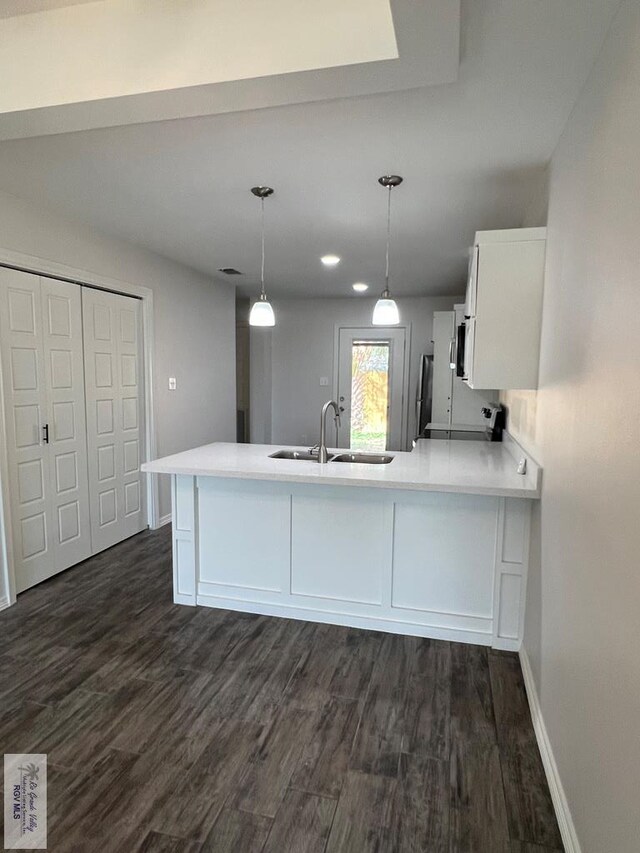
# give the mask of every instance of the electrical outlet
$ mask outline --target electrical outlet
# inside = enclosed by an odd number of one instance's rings
[[[322,386],[325,387],[329,385],[329,378],[327,377],[320,377],[319,383],[321,387]]]
[[[177,386],[177,381],[175,377],[170,377],[168,381],[168,386],[169,390],[176,390]]]

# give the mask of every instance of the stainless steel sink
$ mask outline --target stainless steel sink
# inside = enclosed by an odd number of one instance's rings
[[[394,456],[385,454],[355,453],[347,453],[349,452],[335,455],[329,455],[327,462],[336,462],[362,464],[388,464],[393,460]],[[270,454],[269,458],[300,461],[307,461],[318,462],[318,452],[312,453],[308,450],[296,450],[282,449]]]
[[[294,450],[282,449],[270,454],[269,458],[290,460],[319,462],[317,452],[313,454],[307,450]]]
[[[352,453],[342,453],[333,457],[330,461],[333,462],[337,462],[363,464],[388,464],[392,461],[394,457],[390,455],[384,454]]]

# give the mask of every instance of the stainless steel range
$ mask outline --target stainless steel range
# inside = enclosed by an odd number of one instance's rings
[[[505,412],[502,405],[488,407],[483,407],[482,412],[487,425],[441,424],[429,422],[416,440],[446,440],[479,441],[502,442],[502,434],[505,424]]]

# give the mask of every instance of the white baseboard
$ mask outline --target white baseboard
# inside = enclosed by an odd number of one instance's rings
[[[0,596],[0,610],[2,610],[10,606],[10,604],[9,600],[6,596],[2,596],[1,598]]]
[[[535,683],[528,656],[525,650],[521,649],[519,655],[534,728],[562,839],[566,853],[581,853],[581,848],[556,763],[544,721]]]
[[[167,524],[171,523],[172,517],[171,513],[168,514],[163,516],[158,519],[158,523],[156,528],[153,529],[158,529],[163,526]]]
[[[397,634],[487,646],[491,646],[492,636],[490,632],[413,623],[404,620],[352,613],[332,609],[321,610],[303,606],[245,599],[222,597],[205,593],[199,588],[195,603],[200,606],[225,609],[242,612],[365,629]],[[180,600],[174,591],[174,602],[179,603],[188,603]]]

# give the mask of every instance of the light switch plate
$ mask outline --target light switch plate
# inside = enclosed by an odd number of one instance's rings
[[[175,377],[170,377],[168,381],[168,386],[169,390],[176,390],[177,386],[177,382]]]
[[[329,381],[328,377],[320,377],[319,384],[324,387],[329,385]]]

